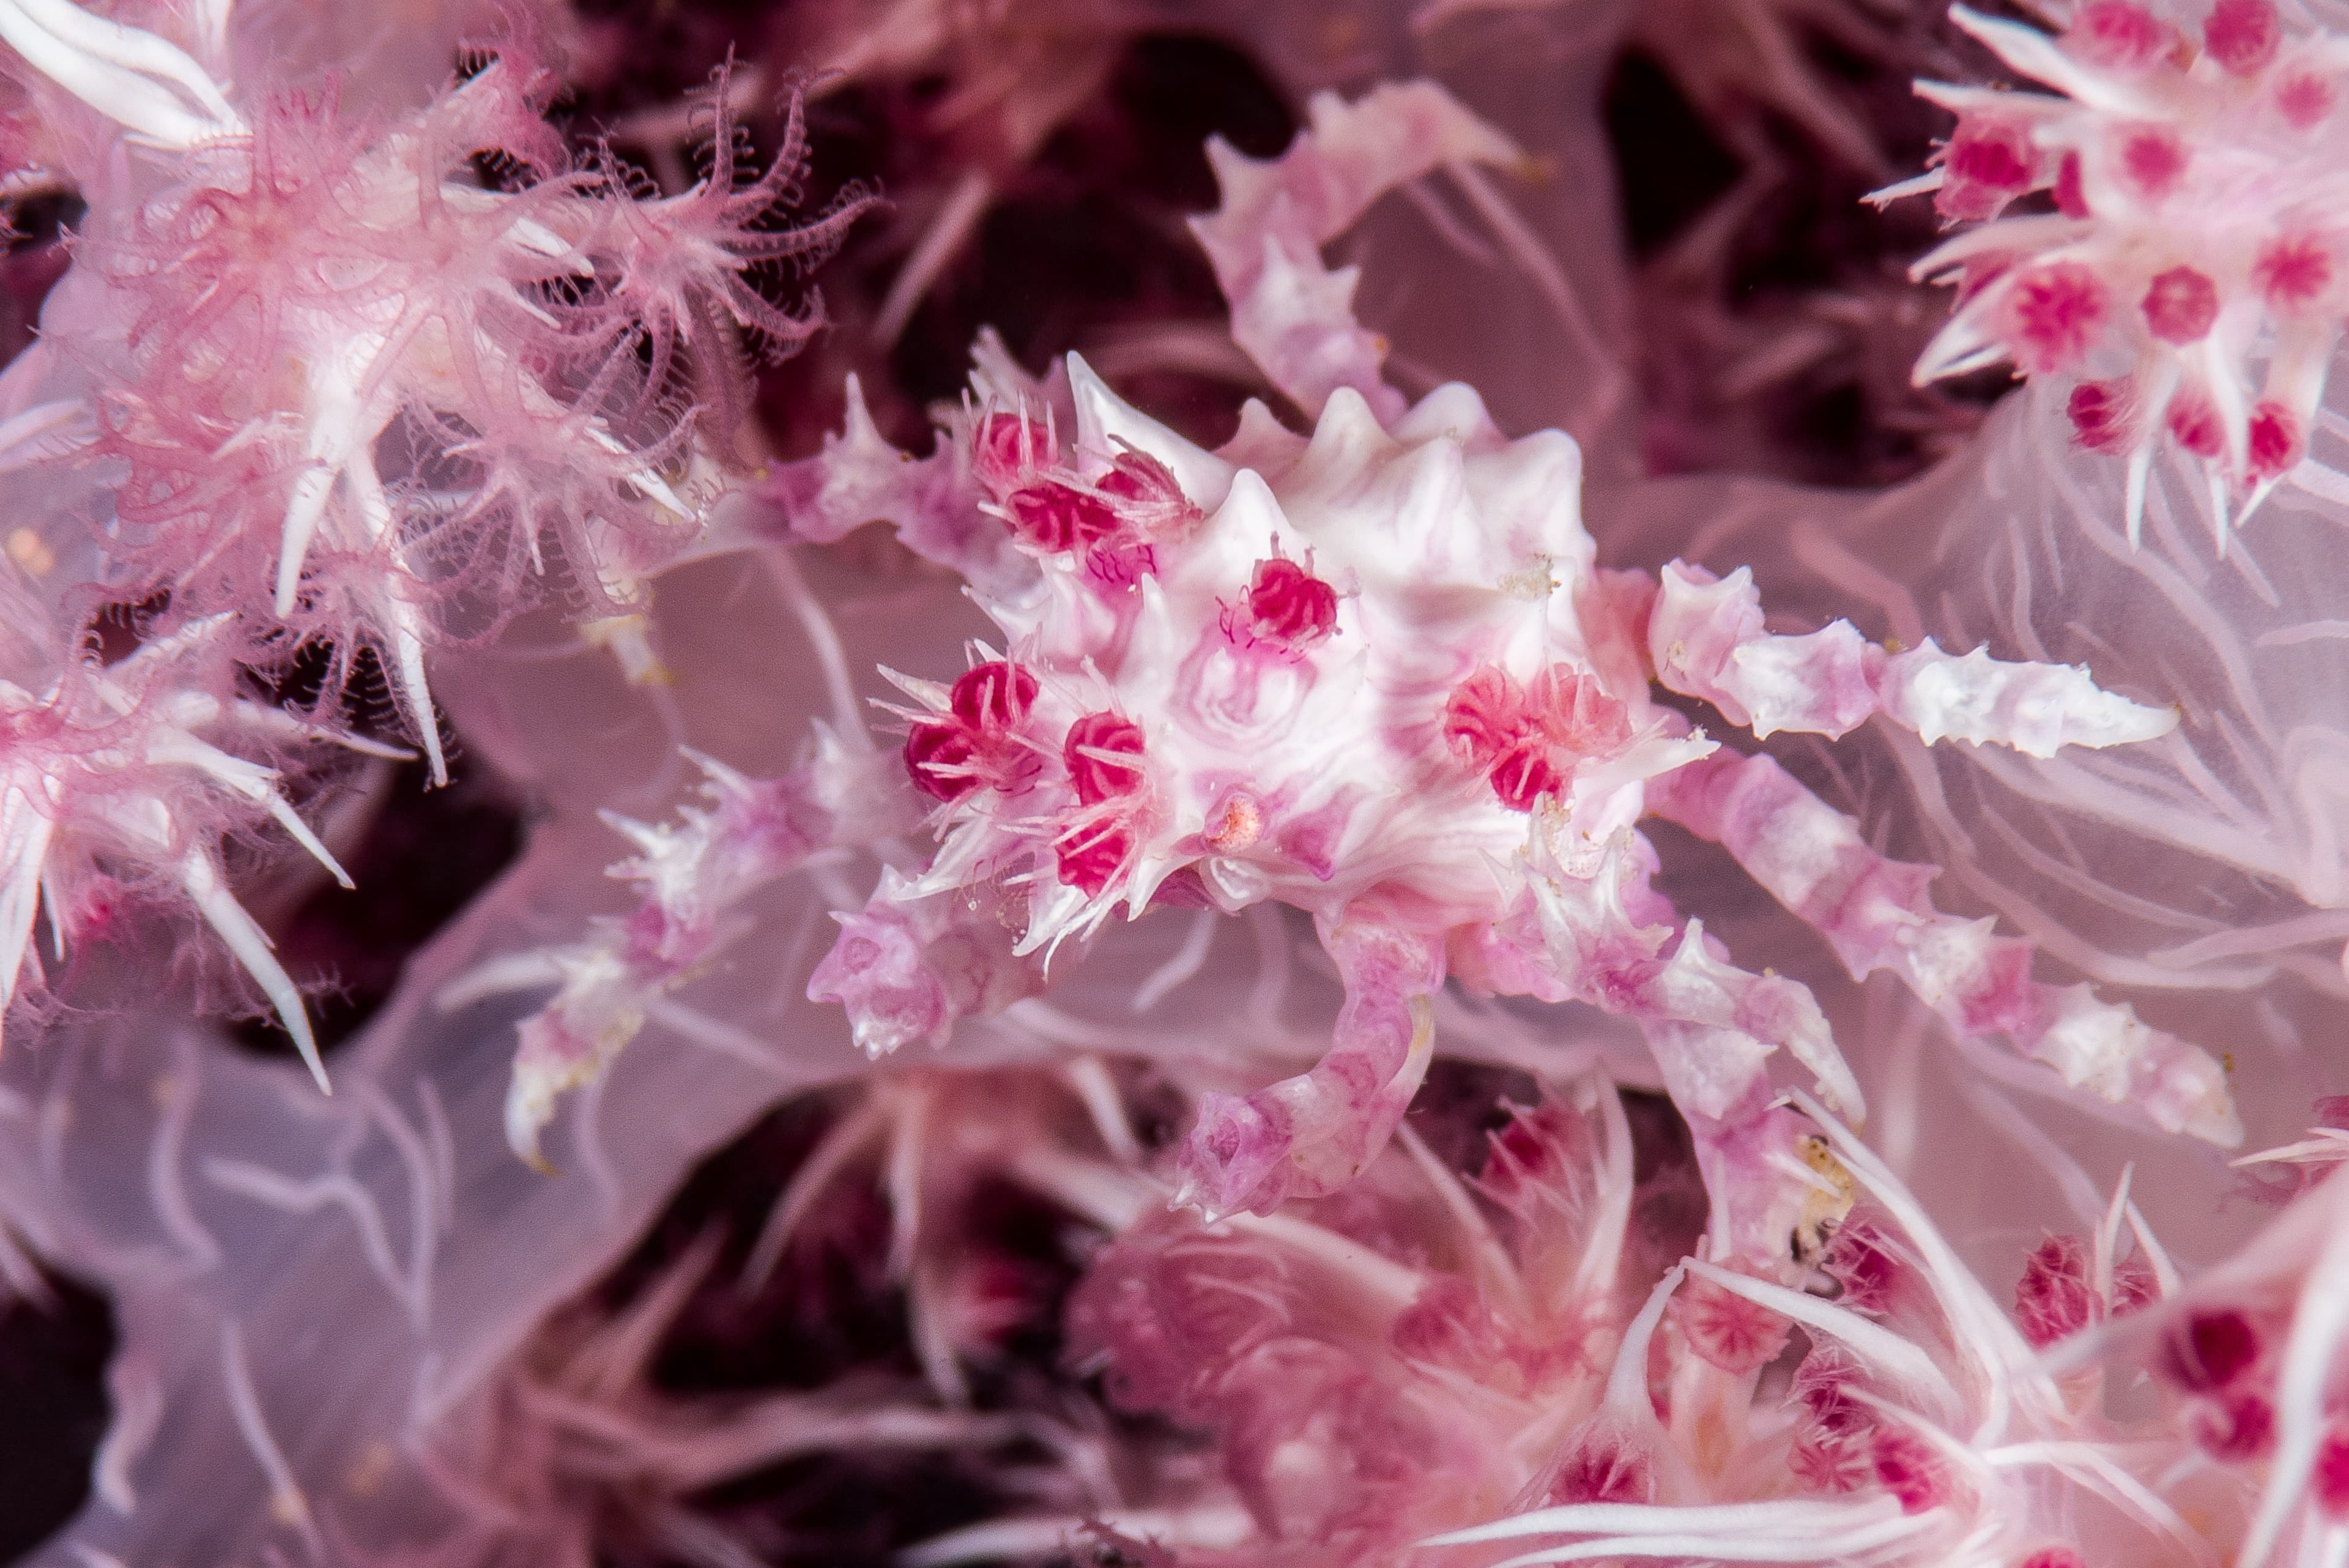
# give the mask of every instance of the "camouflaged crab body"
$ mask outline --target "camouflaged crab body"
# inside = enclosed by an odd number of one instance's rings
[[[1507,443],[1465,388],[1448,388],[1386,432],[1350,392],[1337,397],[1310,441],[1254,419],[1225,457],[1187,450],[1118,405],[1081,370],[1079,453],[1146,452],[1193,504],[1137,527],[1125,520],[1141,507],[1107,490],[1099,498],[1115,528],[1053,556],[1025,597],[986,604],[1008,636],[1020,681],[987,712],[958,685],[908,739],[917,780],[949,796],[946,844],[928,882],[951,886],[1042,844],[1057,874],[1035,880],[1028,946],[1094,924],[1119,900],[1136,913],[1158,895],[1236,910],[1270,896],[1334,921],[1372,889],[1444,928],[1501,918],[1514,897],[1506,867],[1526,844],[1527,807],[1542,801],[1554,837],[1599,846],[1640,814],[1640,779],[1711,748],[1647,701],[1627,607],[1608,593],[1578,514],[1579,453],[1557,431]],[[1090,480],[1048,464],[999,484],[1016,534],[1030,494],[1043,486],[1088,486],[1141,466],[1133,455]],[[1614,719],[1577,730],[1526,712],[1528,695],[1571,689]],[[957,727],[983,758],[958,770],[934,754]],[[1547,775],[1550,791],[1487,776],[1498,763]],[[1473,711],[1454,696],[1474,681],[1494,700]],[[1152,569],[1122,574],[1113,557],[1143,551]],[[1122,751],[1088,740],[1114,729]]]
[[[2175,718],[2099,691],[2082,670],[1917,649],[1893,656],[1840,621],[1802,638],[1768,634],[1748,574],[1602,572],[1578,510],[1579,451],[1558,431],[1506,441],[1469,389],[1448,386],[1386,422],[1350,388],[1333,393],[1309,439],[1253,409],[1220,453],[1205,452],[1128,408],[1072,359],[1073,450],[1063,452],[1052,423],[992,411],[961,430],[981,501],[1036,569],[971,587],[1007,639],[949,687],[905,676],[908,776],[938,805],[932,864],[885,882],[819,971],[812,994],[845,1002],[868,1048],[942,1032],[965,997],[1033,993],[1060,942],[1161,902],[1237,911],[1268,898],[1309,911],[1347,990],[1330,1054],[1313,1070],[1241,1100],[1209,1095],[1185,1156],[1185,1196],[1218,1212],[1335,1189],[1375,1153],[1412,1097],[1433,1049],[1432,997],[1449,974],[1479,991],[1589,1002],[1640,1021],[1682,1109],[1734,1144],[1733,1127],[1761,1113],[1766,1057],[1783,1044],[1836,1100],[1857,1110],[1859,1094],[1806,988],[1746,971],[1648,885],[1658,861],[1635,825],[1658,811],[1727,845],[1782,901],[1828,933],[1857,973],[1890,966],[1969,1032],[1998,1028],[2094,1088],[2158,1077],[2158,1115],[2225,1137],[2230,1123],[2207,1058],[2089,999],[2095,1031],[2072,1023],[2073,1004],[2030,980],[2028,949],[1936,912],[1923,897],[1930,868],[1893,866],[1765,759],[1736,758],[1651,696],[1651,682],[1709,701],[1734,722],[1839,735],[1878,711],[1923,734],[2047,750],[2158,735]],[[1010,937],[978,965],[966,906],[991,905]]]

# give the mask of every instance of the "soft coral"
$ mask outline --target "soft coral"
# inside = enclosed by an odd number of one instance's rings
[[[222,836],[272,819],[348,888],[348,877],[282,797],[275,771],[205,737],[237,737],[250,744],[285,738],[290,721],[234,695],[234,668],[219,651],[219,620],[191,622],[107,667],[88,646],[58,646],[26,584],[13,566],[0,566],[0,596],[11,631],[0,671],[0,1010],[15,999],[39,915],[46,912],[52,953],[62,960],[69,941],[99,924],[121,886],[171,892],[189,902],[259,984],[324,1088],[325,1076],[297,990],[271,952],[271,940],[227,888],[217,852]]]
[[[808,228],[782,224],[805,149],[795,109],[785,146],[763,176],[741,183],[743,144],[717,81],[710,173],[684,195],[657,199],[608,153],[581,165],[543,119],[554,80],[520,39],[481,50],[477,69],[418,112],[379,122],[343,113],[333,92],[279,96],[254,109],[250,131],[187,150],[152,196],[91,215],[88,254],[111,287],[108,310],[59,322],[68,351],[96,364],[103,451],[127,466],[120,509],[129,592],[171,584],[191,611],[267,607],[273,642],[330,642],[346,663],[357,646],[377,647],[434,765],[446,777],[425,670],[432,644],[489,630],[527,601],[534,578],[560,568],[595,615],[639,599],[645,576],[700,537],[708,467],[748,405],[732,334],[748,331],[779,353],[816,329],[818,311],[791,315],[752,286],[759,266],[820,259],[867,202],[852,192]],[[135,322],[124,342],[109,341],[119,314]]]

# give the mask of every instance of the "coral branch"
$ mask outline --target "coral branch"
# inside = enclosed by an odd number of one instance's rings
[[[234,679],[217,645],[227,628],[216,618],[155,639],[111,667],[101,666],[89,649],[46,650],[57,662],[37,691],[0,674],[0,1011],[15,999],[31,952],[35,915],[46,912],[54,955],[62,961],[75,939],[109,924],[125,883],[154,882],[187,899],[262,989],[323,1089],[327,1083],[297,989],[272,953],[270,940],[222,880],[215,844],[223,832],[264,818],[278,825],[347,888],[350,878],[281,795],[275,771],[216,746],[204,736],[243,728],[254,738],[245,704],[215,694]],[[28,663],[40,658],[46,618],[12,567],[0,567],[0,599],[13,617],[14,653]],[[40,679],[20,663],[10,673]]]
[[[1915,367],[1919,384],[2009,358],[2028,375],[2077,377],[2068,405],[2079,445],[2127,462],[2124,511],[2130,542],[2139,537],[2152,453],[2165,440],[2207,470],[2218,545],[2305,455],[2349,293],[2349,263],[2335,218],[2344,177],[2333,151],[2345,86],[2337,36],[2287,23],[2271,0],[2224,0],[2202,20],[2200,47],[2157,10],[2125,0],[2100,0],[2057,36],[1955,5],[1951,17],[2014,70],[2054,92],[1993,91],[1925,82],[1917,90],[1958,117],[1930,175],[1877,193],[1878,201],[1930,191],[1943,216],[1983,224],[1946,243],[1916,264],[1914,275],[1955,283],[1959,307]],[[2055,211],[2003,216],[2018,197],[2049,192]],[[2244,498],[2230,520],[2227,488]],[[2267,360],[2256,386],[2251,362]]]

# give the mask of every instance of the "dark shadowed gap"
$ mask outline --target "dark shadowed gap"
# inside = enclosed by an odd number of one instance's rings
[[[79,223],[86,209],[78,194],[66,191],[45,191],[30,194],[0,207],[0,242],[5,242],[5,254],[0,255],[0,365],[4,365],[33,341],[40,311],[48,292],[64,272],[70,258],[65,243]]]
[[[103,1379],[118,1339],[111,1303],[104,1296],[61,1272],[44,1271],[51,1299],[46,1303],[11,1297],[0,1301],[0,1565],[26,1557],[76,1514],[88,1497],[93,1459],[113,1414]]]
[[[1662,67],[1645,54],[1632,49],[1619,56],[1602,92],[1601,115],[1616,160],[1625,229],[1636,261],[1645,261],[1672,240],[1731,189],[1741,171],[1737,158],[1718,141]]]
[[[1204,37],[1143,36],[1126,46],[1102,93],[1051,138],[1032,165],[1011,182],[963,261],[918,310],[892,363],[905,387],[927,398],[954,396],[967,374],[968,345],[980,327],[993,325],[1023,364],[1038,368],[1128,323],[1196,321],[1221,327],[1225,306],[1211,269],[1183,220],[1216,203],[1216,186],[1204,151],[1209,136],[1220,136],[1251,157],[1269,157],[1287,146],[1296,124],[1271,84],[1239,52]],[[1219,401],[1238,406],[1227,390],[1170,371],[1128,379],[1124,390],[1177,424],[1214,418]]]
[[[903,1291],[889,1275],[890,1219],[876,1155],[853,1161],[827,1186],[771,1275],[756,1288],[744,1288],[742,1271],[772,1209],[805,1160],[853,1101],[840,1093],[805,1095],[773,1110],[695,1169],[633,1249],[568,1314],[621,1314],[713,1236],[718,1242],[707,1271],[676,1314],[649,1366],[650,1390],[681,1398],[871,1387],[877,1401],[901,1397],[920,1380]],[[1023,1438],[970,1452],[842,1451],[790,1459],[734,1477],[686,1501],[779,1568],[879,1568],[907,1545],[1017,1509],[1005,1476],[1048,1457]],[[1063,1366],[1061,1314],[1078,1271],[1069,1216],[1002,1181],[980,1180],[959,1207],[931,1220],[962,1245],[981,1248],[1017,1280],[1019,1316],[997,1339],[991,1357],[968,1366],[976,1409],[1063,1407],[1075,1394]],[[633,1558],[626,1541],[613,1538],[605,1549]]]
[[[968,379],[970,348],[980,327],[993,327],[1023,366],[1040,370],[1068,350],[1097,351],[1128,329],[1174,323],[1216,337],[1226,329],[1221,292],[1184,220],[1214,205],[1217,192],[1204,146],[1218,135],[1249,156],[1269,157],[1288,144],[1297,122],[1278,89],[1244,54],[1212,38],[1144,34],[1122,47],[1102,86],[1023,167],[997,173],[999,188],[983,220],[927,290],[895,346],[884,349],[868,329],[926,216],[966,164],[963,152],[924,133],[923,103],[941,85],[936,78],[877,79],[838,91],[811,105],[813,202],[851,180],[879,189],[894,209],[861,223],[817,278],[837,324],[796,359],[761,378],[761,412],[772,439],[786,456],[806,453],[839,421],[844,376],[858,373],[883,433],[916,452],[929,447],[929,403],[959,396]],[[1216,443],[1229,435],[1241,400],[1264,389],[1173,366],[1121,373],[1119,388],[1192,437]]]
[[[391,994],[409,958],[468,906],[519,854],[525,836],[520,808],[483,770],[464,768],[460,760],[447,788],[429,789],[423,762],[401,763],[371,786],[381,794],[356,849],[339,857],[357,886],[347,891],[326,878],[294,908],[269,921],[282,963],[308,993],[310,1015],[322,1054],[329,1054],[362,1029]],[[240,1045],[262,1054],[292,1056],[292,1043],[273,1017],[245,1020],[229,1032]]]

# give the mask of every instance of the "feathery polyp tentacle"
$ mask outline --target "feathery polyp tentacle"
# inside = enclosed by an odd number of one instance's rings
[[[0,1014],[4,1014],[15,996],[22,967],[31,958],[32,926],[41,905],[45,858],[53,831],[51,820],[24,790],[12,782],[0,788]]]

